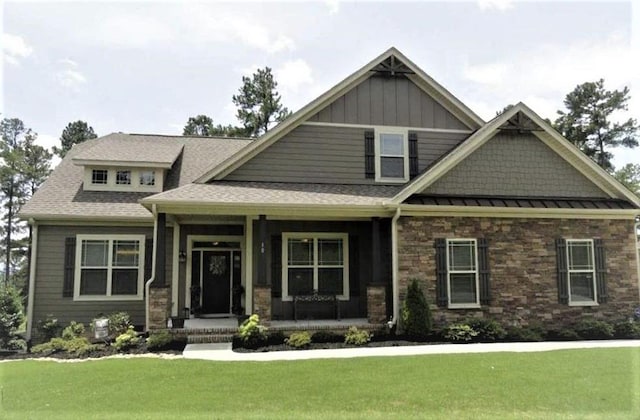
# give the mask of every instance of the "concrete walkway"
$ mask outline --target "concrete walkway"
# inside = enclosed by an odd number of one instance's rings
[[[463,344],[444,344],[386,347],[371,347],[340,349],[301,350],[293,351],[281,351],[254,353],[241,353],[233,352],[230,343],[199,344],[188,344],[183,353],[184,358],[218,361],[268,361],[366,357],[422,355],[503,352],[534,352],[573,349],[592,348],[608,348],[635,347],[640,353],[640,340],[602,340],[600,341],[542,342],[518,343],[485,343]]]

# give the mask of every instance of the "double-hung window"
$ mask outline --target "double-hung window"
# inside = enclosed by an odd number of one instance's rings
[[[447,254],[448,292],[449,300],[448,305],[450,308],[471,307],[476,307],[480,305],[478,289],[479,287],[477,242],[476,239],[447,239]]]
[[[137,300],[142,298],[144,267],[144,235],[78,235],[76,243],[76,267],[74,293],[74,300]]]
[[[408,138],[407,130],[389,129],[385,128],[376,131],[376,175],[377,181],[390,182],[404,182],[409,180]]]
[[[588,239],[567,239],[566,244],[566,248],[569,288],[569,305],[592,305],[597,302],[596,289],[596,276],[594,260],[594,244],[592,240]]]
[[[283,300],[290,300],[295,295],[307,295],[315,292],[322,295],[335,295],[342,299],[348,299],[349,294],[348,287],[348,234],[320,233],[283,233]]]

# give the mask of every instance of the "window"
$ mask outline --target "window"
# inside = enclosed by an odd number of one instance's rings
[[[99,169],[93,169],[92,172],[91,183],[95,185],[106,185],[108,181],[108,172],[107,170]]]
[[[142,186],[154,186],[155,184],[155,171],[141,171],[139,175],[139,184]]]
[[[385,129],[377,131],[377,138],[376,149],[377,153],[376,166],[376,178],[380,181],[398,181],[403,182],[408,180],[409,165],[408,164],[408,153],[407,134],[406,130],[390,130]]]
[[[576,240],[568,239],[566,242],[566,248],[569,288],[569,304],[577,305],[594,304],[596,301],[596,279],[594,259],[594,248],[592,240]]]
[[[449,239],[447,242],[447,262],[449,307],[476,307],[480,305],[478,291],[478,273],[477,244],[475,239]]]
[[[117,171],[116,172],[116,184],[119,185],[131,185],[131,171],[129,170],[119,170]]]
[[[75,300],[103,300],[107,299],[124,300],[142,299],[142,292],[144,252],[144,236],[138,235],[113,235],[108,237],[99,235],[77,235],[76,266],[74,296]]]
[[[292,296],[300,294],[311,294],[316,290],[318,294],[335,295],[342,299],[348,299],[348,234],[316,233],[283,233],[283,300],[290,300]]]

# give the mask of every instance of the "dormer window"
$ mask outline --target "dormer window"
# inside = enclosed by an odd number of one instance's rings
[[[380,182],[405,182],[409,180],[408,132],[402,129],[380,128],[382,129],[376,130],[375,149],[376,180]]]
[[[131,170],[119,170],[117,171],[116,172],[116,185],[131,185]]]
[[[107,185],[108,181],[108,170],[100,169],[93,169],[91,175],[91,183],[95,185]]]
[[[139,177],[139,182],[141,186],[154,186],[155,184],[155,171],[141,171]]]

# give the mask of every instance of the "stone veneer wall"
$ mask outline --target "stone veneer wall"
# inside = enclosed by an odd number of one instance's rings
[[[271,286],[254,286],[253,304],[254,308],[253,313],[258,315],[262,324],[269,325],[271,318]]]
[[[171,307],[171,289],[168,285],[163,287],[149,287],[149,324],[146,329],[158,329],[167,328],[167,322]]]
[[[380,323],[384,323],[387,321],[386,300],[386,286],[382,285],[371,285],[367,287],[367,312],[368,322],[373,324]]]
[[[409,278],[418,278],[432,309],[436,325],[462,320],[469,317],[483,317],[499,320],[504,326],[521,325],[540,325],[548,329],[569,324],[582,316],[613,320],[628,317],[639,303],[635,228],[632,220],[523,219],[491,218],[402,217],[398,223],[399,257],[399,287],[401,303],[405,297]],[[491,305],[482,305],[480,309],[449,309],[436,306],[436,276],[434,239],[439,238],[483,238],[487,238],[489,245],[488,252],[490,272]],[[602,238],[606,252],[608,302],[593,307],[573,307],[558,303],[555,238]]]

